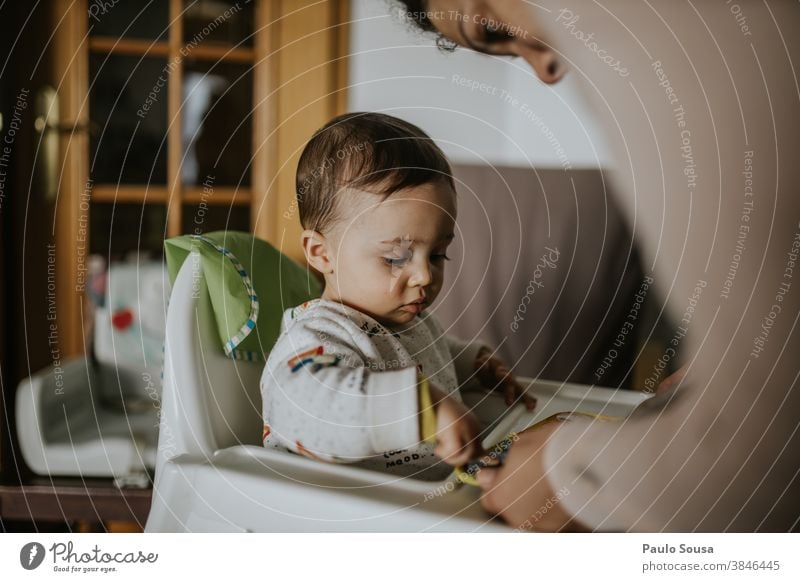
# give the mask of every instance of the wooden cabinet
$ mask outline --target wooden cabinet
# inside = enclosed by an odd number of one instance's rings
[[[144,9],[136,3],[80,2],[55,4],[63,13],[55,33],[57,69],[64,72],[59,97],[62,125],[75,130],[61,133],[63,167],[56,220],[59,320],[65,358],[82,352],[81,307],[87,252],[113,256],[134,249],[159,251],[163,238],[224,228],[248,230],[282,248],[288,255],[300,259],[298,218],[292,209],[295,170],[300,149],[311,133],[345,108],[348,2],[291,0],[216,1],[158,0]]]

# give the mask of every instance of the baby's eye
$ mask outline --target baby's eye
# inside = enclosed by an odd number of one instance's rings
[[[445,260],[450,260],[450,257],[443,253],[441,254],[435,254],[431,255],[431,261],[434,262],[441,262]]]
[[[402,268],[407,263],[408,259],[406,258],[400,258],[382,257],[385,264],[391,267]]]

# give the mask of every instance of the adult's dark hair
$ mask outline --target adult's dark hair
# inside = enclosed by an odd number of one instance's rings
[[[337,219],[345,189],[350,188],[368,191],[384,197],[406,188],[432,183],[445,183],[455,190],[450,166],[442,151],[424,131],[409,122],[385,114],[357,111],[336,117],[313,135],[301,155],[296,176],[296,190],[300,221],[304,228],[322,232]]]
[[[450,52],[454,51],[457,45],[453,41],[441,34],[431,21],[430,17],[430,13],[427,8],[428,3],[427,0],[396,0],[399,6],[403,15],[407,21],[412,23],[420,30],[424,32],[434,33],[436,36],[436,44],[439,49]]]

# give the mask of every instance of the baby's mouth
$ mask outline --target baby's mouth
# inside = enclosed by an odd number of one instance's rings
[[[428,305],[427,300],[423,298],[410,303],[404,305],[400,307],[400,310],[412,313],[419,313],[425,309]]]

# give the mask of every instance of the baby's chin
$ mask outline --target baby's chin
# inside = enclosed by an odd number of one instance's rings
[[[414,320],[417,314],[398,309],[393,312],[375,318],[382,324],[387,327],[393,327],[402,326],[409,323]]]
[[[410,323],[418,316],[422,316],[430,306],[425,306],[422,311],[408,310],[403,308],[404,304],[393,308],[385,303],[382,305],[368,305],[362,301],[353,301],[343,297],[340,301],[352,308],[356,309],[362,313],[371,317],[385,327],[401,327]]]

